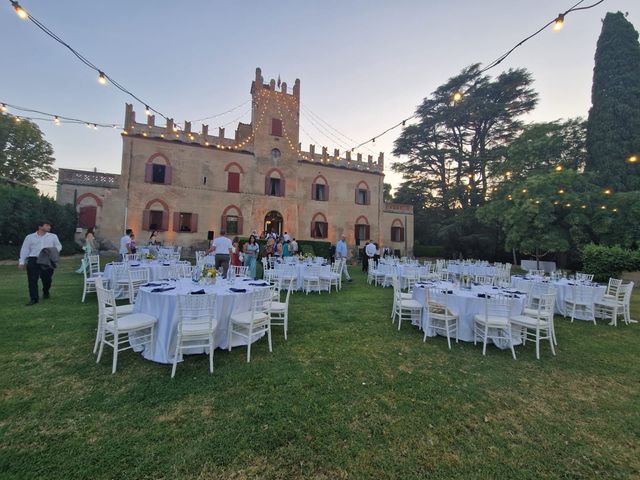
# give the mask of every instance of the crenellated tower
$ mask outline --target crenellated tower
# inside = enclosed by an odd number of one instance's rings
[[[288,86],[286,82],[282,82],[271,79],[269,83],[265,83],[260,68],[256,68],[256,74],[251,86],[252,102],[252,121],[254,152],[259,158],[271,158],[273,149],[278,149],[283,157],[299,157],[299,123],[300,101],[300,80],[296,79],[292,90],[288,92]]]

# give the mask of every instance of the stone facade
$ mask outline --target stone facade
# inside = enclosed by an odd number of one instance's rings
[[[117,241],[127,226],[137,233],[138,243],[145,243],[152,228],[159,230],[165,243],[190,247],[205,245],[208,233],[226,229],[231,235],[248,236],[252,231],[286,233],[298,239],[316,239],[334,242],[345,232],[350,246],[370,238],[403,254],[411,254],[413,247],[413,209],[410,205],[385,204],[383,200],[384,157],[363,157],[311,145],[303,152],[299,140],[300,81],[296,80],[290,93],[286,83],[264,82],[260,69],[256,69],[256,76],[251,86],[252,104],[252,119],[250,124],[239,123],[233,138],[227,138],[222,127],[212,136],[204,124],[199,132],[193,132],[189,121],[180,129],[170,118],[163,127],[155,125],[155,116],[148,116],[145,123],[137,122],[132,105],[126,105],[121,175],[60,169],[57,196],[60,203],[75,203],[80,212],[81,226],[87,227],[95,223],[97,237]]]

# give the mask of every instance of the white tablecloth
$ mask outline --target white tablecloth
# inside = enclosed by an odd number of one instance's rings
[[[578,285],[576,281],[572,281],[565,279],[554,281],[547,282],[556,289],[555,313],[565,316],[567,315],[567,311],[565,301],[574,285]],[[587,285],[592,291],[594,302],[601,301],[606,291],[606,285],[589,284]],[[512,276],[511,283],[514,287],[516,280],[541,281],[541,278],[533,279],[529,279],[525,277],[516,276]],[[590,319],[586,319],[581,316],[580,312],[576,312],[575,319],[592,321]]]
[[[250,286],[248,281],[237,279],[234,283],[218,280],[216,285],[208,286],[193,284],[190,279],[181,279],[175,283],[176,289],[165,292],[151,293],[155,287],[141,287],[135,303],[134,312],[150,314],[158,319],[156,326],[153,353],[148,348],[143,351],[143,355],[146,359],[165,364],[172,363],[177,333],[177,295],[203,289],[208,293],[216,293],[216,317],[218,322],[214,340],[216,348],[228,348],[228,329],[232,313],[248,311],[251,307],[251,292],[256,289],[268,287]],[[240,338],[232,337],[232,346],[246,345],[246,341]],[[186,354],[205,353],[205,348],[198,348],[185,351]],[[247,289],[247,293],[235,293],[230,291],[230,287]],[[254,341],[258,339],[263,335],[255,336]],[[131,338],[132,344],[135,344],[135,338]],[[252,283],[263,283],[261,280]]]
[[[296,282],[296,290],[303,290],[303,280],[305,275],[310,272],[312,265],[304,263],[298,263],[291,265],[285,265],[280,263],[276,263],[275,266],[276,276],[280,275],[280,272],[284,271],[289,268],[295,268]],[[330,273],[330,266],[328,265],[321,266],[316,264],[314,267],[320,267],[321,274],[326,274]],[[317,291],[317,287],[316,289],[312,291]],[[323,289],[326,290],[326,287]]]
[[[474,315],[483,313],[486,299],[478,296],[478,294],[490,295],[498,293],[507,293],[503,290],[494,288],[490,286],[473,286],[471,290],[456,289],[450,282],[437,282],[438,291],[444,290],[454,292],[446,296],[449,309],[458,316],[458,338],[463,341],[473,342],[474,338],[473,330],[474,320]],[[516,315],[522,313],[526,298],[525,294],[512,297],[511,314]],[[426,287],[416,286],[413,290],[413,298],[423,305],[425,304],[426,292]],[[500,349],[510,348],[505,340],[491,340]],[[445,294],[438,294],[435,301],[443,304],[445,300]],[[427,329],[427,336],[436,336],[432,329]],[[426,312],[423,311],[422,325],[426,325]],[[521,343],[520,339],[514,336],[513,341],[514,345]],[[488,333],[491,335],[491,328]]]
[[[497,270],[495,266],[480,265],[454,264],[450,264],[445,271],[456,274],[468,275],[472,275],[474,276],[478,275],[491,276],[491,277],[496,276]]]

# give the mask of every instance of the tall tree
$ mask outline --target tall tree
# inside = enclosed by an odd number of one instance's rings
[[[509,177],[513,180],[525,177],[533,173],[549,172],[555,169],[570,169],[582,171],[584,168],[586,152],[585,147],[586,123],[579,118],[560,121],[528,124],[519,136],[507,147],[504,160],[494,167],[494,174],[499,177]]]
[[[503,155],[505,145],[516,136],[522,127],[520,116],[534,108],[538,97],[531,87],[532,80],[530,74],[524,69],[510,70],[502,73],[494,79],[480,73],[479,64],[465,68],[459,75],[449,79],[417,108],[418,123],[405,128],[395,143],[394,154],[408,156],[407,162],[394,164],[394,169],[403,174],[404,178],[430,192],[436,206],[445,210],[473,207],[483,203],[489,187],[489,166]]]
[[[389,203],[393,202],[393,196],[391,192],[392,188],[392,185],[388,183],[383,183],[383,198],[384,202]]]
[[[53,148],[43,137],[42,133],[37,125],[27,120],[22,120],[18,123],[12,115],[0,114],[0,176],[29,185],[34,185],[40,180],[48,180],[53,178],[55,174],[53,152]]]
[[[632,155],[640,154],[640,45],[638,41],[638,33],[621,12],[613,13],[609,12],[604,19],[600,36],[597,43],[592,91],[592,106],[589,113],[587,128],[587,169],[597,173],[596,178],[600,185],[623,191],[640,189],[640,173],[637,165],[626,162]]]

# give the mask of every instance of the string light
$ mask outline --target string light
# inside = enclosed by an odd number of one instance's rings
[[[145,105],[145,112],[146,116],[150,116],[152,113],[148,105]]]
[[[60,118],[57,116],[55,116],[54,119],[54,124],[56,125],[60,125]]]
[[[18,17],[23,20],[27,20],[29,17],[28,13],[21,7],[17,1],[11,1],[11,3]]]
[[[555,171],[559,172],[563,170],[563,169],[562,165],[558,165],[555,167]]]
[[[6,112],[8,108],[24,112],[33,113],[44,116],[49,118],[37,118],[21,115],[22,119],[48,121],[52,122],[56,125],[59,125],[63,123],[71,124],[94,125],[107,128],[112,128],[116,129],[123,128],[116,124],[98,122],[55,114],[34,109],[15,105],[8,103],[1,103],[0,111]],[[17,118],[19,116],[13,115]]]
[[[608,195],[612,193],[613,192],[609,189],[605,189],[603,193],[606,195]]]
[[[105,74],[101,71],[100,70],[98,77],[98,83],[100,83],[102,85],[106,85],[107,81]]]
[[[579,0],[576,4],[547,23],[535,32],[526,37],[510,49],[478,71],[478,74],[482,74],[500,64],[518,48],[542,32],[548,27],[557,23],[560,21],[564,24],[564,18],[570,13],[582,10],[587,10],[595,7],[605,1],[603,0],[599,0],[592,4],[584,7],[578,7],[586,0]],[[359,148],[382,136],[400,126],[404,126],[405,122],[417,117],[417,113],[390,127],[371,139],[358,144],[355,148]],[[457,100],[453,99],[455,103]]]
[[[560,13],[553,23],[553,30],[555,31],[561,31],[564,25],[564,19],[565,15],[561,13]]]
[[[636,155],[631,155],[628,159],[627,161],[630,163],[636,163],[638,160],[638,156]]]
[[[463,96],[462,92],[458,91],[455,91],[452,96],[452,99],[454,103],[460,102],[462,100]]]
[[[7,110],[7,105],[5,103],[1,103],[3,104],[0,104],[0,111],[2,112],[6,112]]]
[[[559,190],[558,191],[559,194],[563,194],[566,192],[562,189],[561,189]]]

